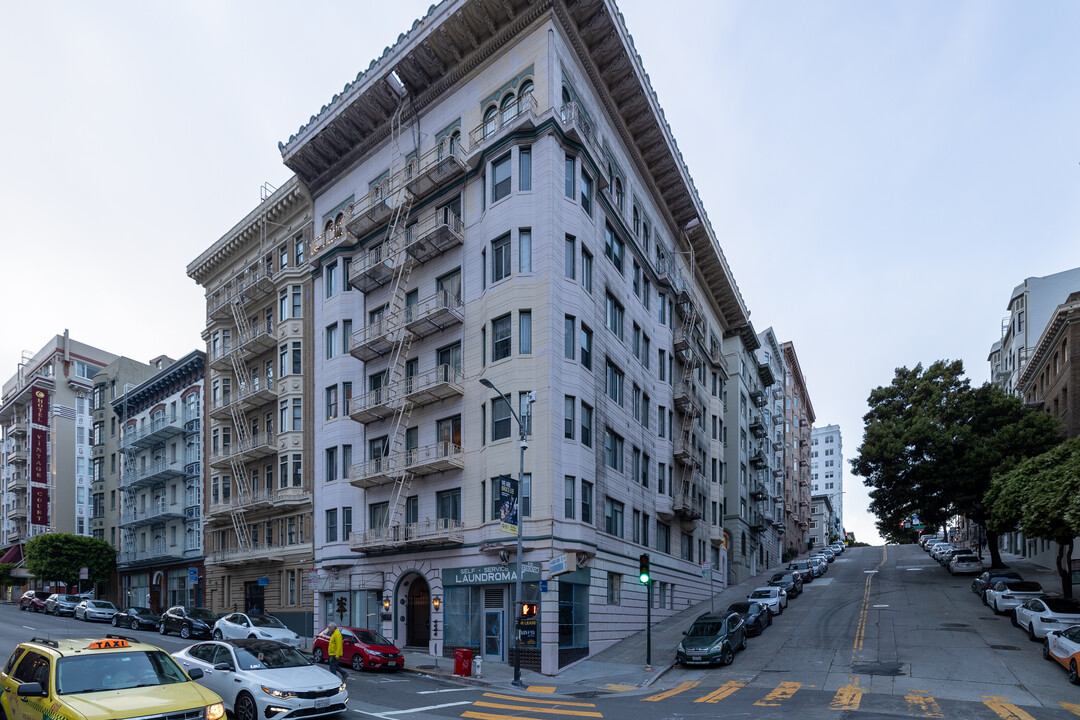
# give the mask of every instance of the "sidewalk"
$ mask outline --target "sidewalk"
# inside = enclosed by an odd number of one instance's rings
[[[481,677],[462,677],[453,675],[453,658],[437,658],[426,653],[404,650],[406,670],[430,676],[451,679],[462,683],[493,687],[505,691],[518,692],[522,691],[580,697],[587,697],[647,687],[656,681],[673,666],[676,650],[685,630],[697,616],[710,611],[710,602],[707,600],[651,625],[651,667],[646,667],[646,634],[643,630],[618,642],[602,651],[565,667],[554,677],[521,668],[522,688],[512,686],[513,665],[505,662],[484,662]],[[767,584],[772,575],[787,566],[783,563],[739,584],[727,587],[713,596],[712,609],[722,611],[732,603],[744,600],[752,589]]]

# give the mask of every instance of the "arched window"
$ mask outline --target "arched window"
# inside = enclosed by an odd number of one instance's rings
[[[520,113],[531,109],[533,101],[534,85],[532,80],[525,80],[521,85],[519,92],[519,107],[518,112]]]
[[[339,212],[334,219],[334,223],[335,237],[340,236],[344,231],[342,227],[343,216],[343,212]]]
[[[324,232],[328,232],[332,229],[334,224],[334,220],[332,219],[327,219],[327,220],[324,227]]]
[[[496,128],[496,120],[497,110],[496,106],[492,105],[485,111],[484,118],[484,133],[485,137],[493,133]]]
[[[517,107],[515,101],[515,97],[512,93],[508,93],[503,99],[501,107],[501,120],[503,124],[510,122],[517,114]]]
[[[639,236],[640,230],[640,212],[638,207],[635,203],[632,213],[633,230],[635,237]]]
[[[623,208],[623,204],[624,196],[622,183],[620,178],[616,177],[614,183],[614,191],[616,204],[620,212]]]
[[[561,97],[563,105],[569,105],[572,101],[570,93],[567,87],[563,85]]]

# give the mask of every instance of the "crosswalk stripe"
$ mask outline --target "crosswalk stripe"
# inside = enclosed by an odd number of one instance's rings
[[[529,692],[542,693],[555,693],[556,687],[554,686],[528,686],[525,690]]]
[[[581,717],[590,717],[603,718],[602,713],[591,711],[539,707],[524,705],[513,705],[480,701],[476,701],[473,706],[480,707],[519,711],[519,710],[558,715],[565,715]]]
[[[1020,709],[1007,698],[992,696],[982,696],[986,698],[983,703],[1003,720],[1034,720],[1033,716]]]
[[[478,712],[466,711],[460,717],[465,718],[469,718],[473,720],[507,720],[508,716],[499,714],[483,713]],[[545,720],[547,719],[521,715],[514,715],[514,720]]]
[[[863,691],[858,685],[844,685],[839,688],[830,704],[830,710],[857,710],[860,704]]]
[[[660,701],[689,690],[700,684],[700,681],[684,681],[674,688],[658,694],[641,699],[643,701]]]
[[[779,706],[779,701],[789,699],[802,687],[802,683],[794,682],[781,682],[777,687],[762,699],[754,703],[757,706]]]
[[[694,703],[715,703],[729,696],[747,684],[745,682],[737,681],[730,681],[725,683],[718,689],[695,700]]]
[[[581,707],[596,707],[595,703],[576,702],[561,700],[552,700],[536,698],[531,698],[487,692],[485,692],[482,697],[487,697],[505,700],[510,700],[520,702],[546,704],[563,705]]]
[[[904,696],[910,712],[920,717],[933,718],[943,718],[944,716],[940,707],[933,697],[930,696],[923,691],[915,691]]]
[[[1063,702],[1060,702],[1060,705],[1065,709],[1079,716],[1080,716],[1080,704],[1076,704]]]

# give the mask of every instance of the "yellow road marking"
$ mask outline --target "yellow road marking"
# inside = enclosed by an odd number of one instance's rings
[[[525,690],[529,692],[542,693],[555,693],[556,687],[554,686],[528,686]]]
[[[617,692],[621,692],[635,689],[639,686],[634,685],[618,684],[606,684],[603,686],[607,689],[612,690]]]
[[[700,684],[700,681],[686,681],[681,683],[673,689],[648,697],[642,699],[642,701],[660,701],[691,689]]]
[[[830,705],[830,710],[857,710],[859,707],[863,690],[856,684],[842,686],[838,689]]]
[[[521,710],[558,715],[565,715],[583,717],[594,717],[601,718],[604,716],[600,712],[577,710],[567,710],[554,708],[534,707],[518,705],[514,705],[476,701],[473,706],[499,709],[512,710]]]
[[[987,699],[983,703],[1003,720],[1034,720],[1033,716],[1025,712],[1011,702],[1008,698],[992,696],[982,696]]]
[[[935,718],[943,718],[944,716],[940,707],[934,699],[927,694],[919,694],[927,691],[917,691],[905,695],[909,711],[914,714],[920,717]]]
[[[863,599],[858,620],[855,639],[853,645],[853,659],[856,652],[863,649],[866,624],[869,607],[869,603],[872,580],[877,571],[884,565],[887,559],[887,545],[883,545],[883,556],[881,562],[874,568],[874,572],[868,573],[866,579]]]
[[[496,693],[485,692],[482,696],[498,699],[509,700],[521,702],[537,703],[559,705],[563,705],[581,707],[597,707],[594,703],[575,702],[560,700],[550,700],[534,698],[526,698],[518,696],[500,694]]]
[[[757,706],[778,706],[782,700],[790,699],[801,687],[803,683],[793,682],[781,682],[777,687],[762,699],[754,703]]]
[[[470,718],[476,720],[507,720],[508,716],[500,714],[495,714],[467,711],[462,713],[461,717],[466,718]],[[548,719],[521,715],[514,715],[514,720],[546,720]]]
[[[1061,702],[1059,704],[1064,708],[1069,711],[1077,715],[1080,715],[1080,704],[1077,704]]]
[[[696,703],[715,703],[729,696],[747,684],[745,682],[737,681],[730,681],[725,683],[718,689],[693,701]]]

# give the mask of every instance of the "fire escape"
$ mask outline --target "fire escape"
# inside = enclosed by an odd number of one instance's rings
[[[704,320],[697,302],[691,295],[688,284],[682,276],[674,273],[674,268],[668,268],[673,276],[677,314],[682,324],[675,330],[674,350],[679,362],[679,373],[675,378],[674,405],[680,416],[678,432],[675,438],[675,459],[678,467],[677,480],[673,495],[673,512],[684,524],[692,527],[693,522],[702,518],[704,509],[705,486],[703,481],[704,449],[701,427],[705,404],[695,389],[695,377],[704,363],[698,349],[704,338]]]

